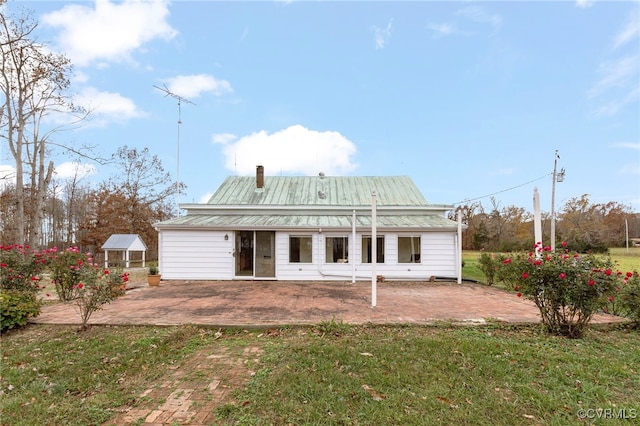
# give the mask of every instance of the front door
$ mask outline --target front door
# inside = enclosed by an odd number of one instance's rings
[[[275,278],[275,232],[271,231],[256,231],[255,236],[256,240],[255,261],[255,278]]]
[[[239,231],[235,233],[235,276],[240,277],[271,278],[275,278],[275,231]]]
[[[254,238],[254,231],[240,231],[235,234],[236,238],[235,257],[235,276],[253,276],[254,256],[253,244]]]

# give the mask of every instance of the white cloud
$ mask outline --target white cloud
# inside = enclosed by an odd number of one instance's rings
[[[167,22],[169,13],[167,0],[127,0],[112,3],[108,0],[95,0],[95,8],[78,4],[68,5],[57,11],[42,16],[41,23],[61,29],[57,42],[76,66],[87,66],[91,65],[104,66],[105,62],[119,62],[131,60],[131,55],[145,44],[157,38],[169,40],[175,37],[177,33]]]
[[[595,0],[576,0],[576,7],[583,8],[590,8],[595,2]]]
[[[438,37],[450,35],[456,33],[457,31],[454,25],[446,23],[439,24],[435,23],[428,23],[427,28],[435,32],[434,37]]]
[[[478,6],[468,6],[457,11],[456,14],[464,17],[472,21],[483,24],[489,24],[493,28],[494,32],[500,28],[502,24],[502,17],[497,14],[491,14],[487,12],[482,8]]]
[[[388,23],[386,27],[382,28],[381,27],[373,26],[374,34],[374,41],[376,49],[383,49],[391,36],[392,30],[392,24],[393,20],[391,19]]]
[[[233,90],[229,82],[225,80],[216,80],[213,76],[205,74],[197,74],[193,75],[181,75],[168,79],[168,90],[177,95],[187,98],[198,98],[201,94],[209,92],[217,96],[227,93],[231,93]]]
[[[218,144],[227,144],[236,139],[236,135],[229,133],[223,133],[221,134],[213,134],[212,139],[213,143]]]
[[[633,13],[624,29],[615,37],[614,44],[614,48],[616,49],[622,46],[628,42],[636,38],[640,35],[640,17],[637,13]]]
[[[637,77],[638,65],[638,57],[629,56],[613,63],[609,62],[600,64],[599,71],[603,76],[592,88],[589,92],[589,96],[593,97],[613,88],[622,87]]]
[[[98,173],[94,165],[88,164],[83,164],[76,162],[65,162],[60,164],[55,167],[55,173],[57,177],[64,178],[68,178],[76,176],[79,178],[81,178],[92,175]]]
[[[615,143],[614,142],[613,147],[619,148],[636,150],[640,151],[640,143],[626,142],[618,142],[620,143]]]
[[[207,203],[209,200],[213,195],[213,193],[209,192],[204,194],[199,198],[198,203],[203,204],[203,203]]]
[[[316,175],[320,172],[324,172],[328,175],[344,175],[354,170],[358,166],[352,161],[352,157],[356,152],[356,145],[338,132],[330,131],[317,131],[308,129],[300,125],[295,125],[270,134],[264,130],[241,138],[235,142],[224,145],[223,152],[225,156],[225,167],[241,175],[254,175],[256,165],[264,165],[266,174],[270,175],[289,174]]]
[[[74,102],[92,112],[89,119],[93,125],[103,126],[109,122],[116,121],[121,122],[130,119],[141,117],[145,115],[135,104],[132,100],[117,93],[105,92],[101,92],[94,88],[90,87],[84,89],[74,97]]]

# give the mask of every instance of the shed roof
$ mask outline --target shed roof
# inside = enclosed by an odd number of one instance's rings
[[[284,176],[264,176],[264,188],[256,188],[256,177],[243,177],[233,176],[226,179],[206,204],[213,205],[237,205],[290,206],[302,205],[311,206],[364,206],[371,205],[371,194],[374,189],[377,195],[377,205],[382,206],[426,206],[427,202],[414,183],[408,176],[385,176],[371,177],[335,176],[298,177]]]
[[[102,246],[101,248],[104,250],[146,250],[147,248],[146,244],[142,240],[138,234],[112,234]]]

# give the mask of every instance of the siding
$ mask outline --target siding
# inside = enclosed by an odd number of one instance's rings
[[[231,233],[216,231],[165,231],[160,233],[162,237],[162,243],[159,248],[160,271],[164,279],[204,280],[217,279],[231,279],[233,275],[234,262],[233,251],[233,239],[231,234],[228,241],[224,241],[224,235]]]

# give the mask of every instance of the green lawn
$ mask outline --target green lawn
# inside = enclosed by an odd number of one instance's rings
[[[610,255],[612,259],[617,265],[620,270],[624,272],[636,270],[640,272],[640,247],[631,247],[627,250],[626,248],[610,248]],[[462,272],[463,278],[475,280],[484,283],[486,282],[485,276],[478,267],[478,262],[481,252],[477,251],[465,250],[463,253],[464,266]]]
[[[2,336],[2,362],[0,376],[2,425],[44,424],[55,425],[100,424],[110,418],[117,407],[140,403],[140,392],[191,356],[194,351],[211,346],[259,346],[264,350],[252,382],[233,393],[238,402],[215,408],[225,424],[358,424],[365,425],[400,424],[407,425],[450,424],[507,425],[518,424],[577,424],[579,410],[618,409],[640,414],[640,357],[638,332],[625,330],[592,330],[580,341],[542,335],[537,326],[515,327],[492,325],[480,327],[421,326],[349,326],[333,321],[313,327],[282,329],[278,334],[258,331],[225,330],[222,337],[213,330],[195,327],[94,327],[82,334],[73,327],[34,325]]]

